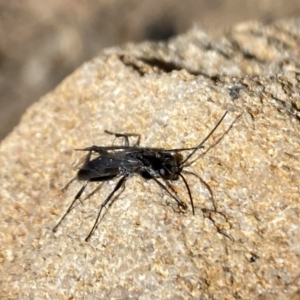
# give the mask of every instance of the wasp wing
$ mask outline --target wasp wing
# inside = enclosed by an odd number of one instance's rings
[[[80,169],[77,174],[77,180],[102,181],[106,181],[111,179],[117,176],[123,172],[129,172],[133,173],[140,166],[140,162],[134,157],[128,155],[125,151],[111,152],[104,151],[100,155],[95,158],[91,160],[86,161]]]

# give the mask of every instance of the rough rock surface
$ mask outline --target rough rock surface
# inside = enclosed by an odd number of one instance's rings
[[[86,63],[26,112],[17,128],[1,143],[0,242],[0,299],[7,299],[259,299],[285,299],[298,295],[300,283],[300,207],[299,202],[300,144],[300,83],[299,64],[300,19],[277,22],[268,26],[256,23],[241,24],[225,32],[206,33],[196,28],[166,43],[145,43],[106,50],[98,57]],[[83,183],[74,181],[64,193],[61,189],[76,173],[71,164],[84,155],[72,149],[92,145],[111,145],[114,137],[104,134],[104,130],[141,133],[141,146],[172,148],[193,147],[206,136],[223,114],[226,109],[229,113],[192,164],[184,169],[198,175],[186,174],[194,199],[195,215],[190,212],[178,213],[176,203],[152,181],[146,181],[136,176],[128,179],[125,188],[106,212],[89,242],[84,241],[95,220],[99,206],[116,184],[115,180],[104,183],[99,190],[84,201],[85,196],[97,187],[96,183],[88,185],[82,201],[67,217],[55,234],[52,229],[70,204]],[[182,182],[174,182],[174,187],[179,197],[189,204],[187,193]]]

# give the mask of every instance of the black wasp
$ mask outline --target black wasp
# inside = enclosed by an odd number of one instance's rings
[[[193,200],[189,186],[185,178],[181,173],[189,160],[203,145],[218,127],[227,114],[227,110],[212,130],[196,147],[188,148],[170,149],[143,147],[139,146],[140,134],[127,134],[115,133],[108,131],[104,132],[114,135],[117,138],[124,138],[125,142],[125,146],[98,146],[94,145],[83,149],[75,149],[82,151],[87,151],[88,153],[82,166],[79,170],[76,177],[72,179],[69,183],[76,179],[80,181],[85,181],[83,185],[76,195],[70,206],[53,230],[54,233],[61,223],[73,208],[75,203],[81,196],[86,187],[89,182],[102,182],[111,180],[117,177],[121,177],[118,181],[114,188],[101,205],[96,219],[90,232],[85,240],[88,241],[96,228],[103,209],[130,176],[137,174],[146,180],[153,180],[177,202],[178,207],[186,211],[187,207],[186,203],[179,199],[173,191],[169,182],[181,178],[184,183],[188,193],[193,213],[194,215],[194,207]],[[135,146],[130,146],[129,142],[129,136],[139,137]],[[191,149],[191,153],[185,158],[179,152],[186,151]],[[91,159],[93,153],[96,157]]]

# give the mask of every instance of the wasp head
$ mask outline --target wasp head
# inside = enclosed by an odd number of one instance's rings
[[[170,154],[169,153],[164,155],[160,169],[158,170],[159,174],[163,179],[168,180],[177,180],[179,177],[179,173],[181,173],[182,169],[180,165],[183,159],[183,157],[180,153]]]

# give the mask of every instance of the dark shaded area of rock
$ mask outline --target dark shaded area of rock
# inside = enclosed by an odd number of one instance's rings
[[[0,152],[1,172],[0,210],[1,262],[0,282],[2,299],[29,298],[80,298],[91,299],[100,298],[187,299],[191,298],[240,299],[284,299],[296,294],[299,286],[299,242],[300,238],[299,201],[300,152],[299,97],[300,76],[298,72],[300,24],[298,19],[263,26],[257,23],[242,24],[224,33],[208,33],[195,29],[166,43],[144,43],[105,50],[100,56],[86,63],[27,111],[18,127],[1,143]],[[113,138],[104,134],[105,129],[118,132],[134,132],[142,134],[142,146],[172,148],[195,146],[206,136],[226,110],[230,112],[193,164],[186,169],[201,176],[186,175],[194,197],[196,213],[179,214],[176,205],[152,180],[147,182],[136,176],[129,179],[124,190],[105,214],[89,243],[84,241],[93,223],[99,206],[115,185],[115,181],[104,183],[99,191],[78,205],[69,215],[55,234],[51,230],[64,212],[82,185],[78,182],[73,182],[64,194],[60,189],[76,172],[70,165],[84,155],[72,149],[92,145],[112,145]],[[180,197],[188,203],[188,196],[181,181],[174,183],[174,188]],[[213,205],[208,185],[213,194],[216,210],[212,213]],[[86,195],[98,185],[89,184]]]

